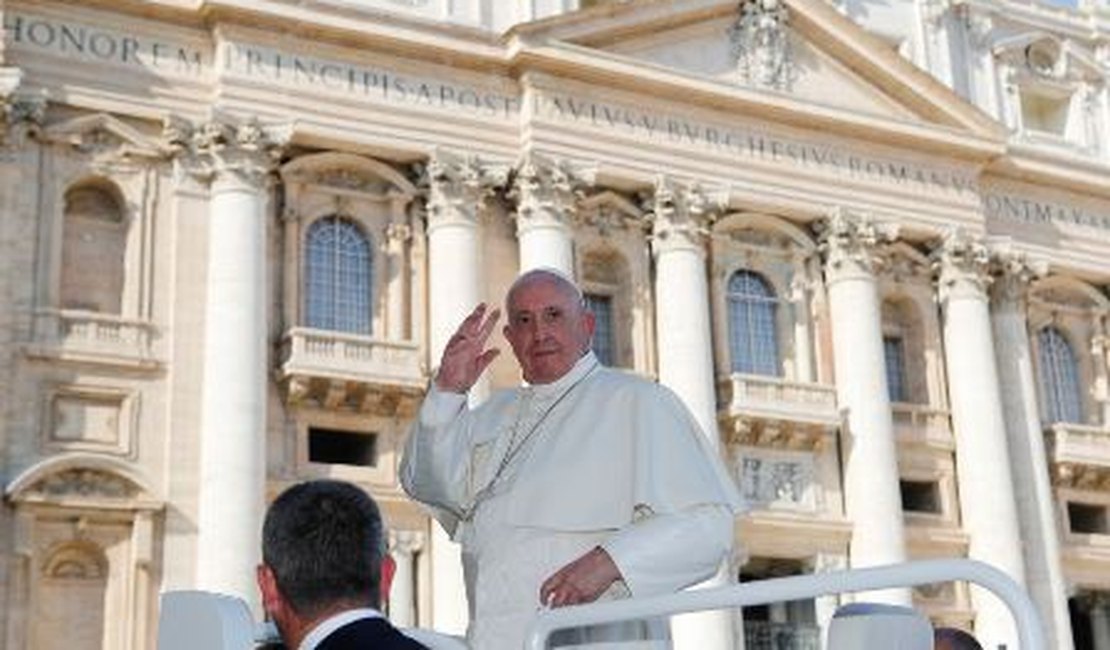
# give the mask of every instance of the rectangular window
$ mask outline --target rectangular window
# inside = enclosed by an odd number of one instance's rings
[[[900,488],[903,512],[934,514],[942,514],[938,483],[931,481],[917,481],[901,480]]]
[[[376,467],[377,456],[376,452],[377,434],[311,427],[308,431],[309,462],[366,467]]]
[[[883,336],[883,347],[888,388],[888,396],[891,402],[907,402],[908,398],[905,381],[905,366],[904,347],[902,337],[898,336]]]
[[[596,324],[592,344],[592,350],[602,364],[608,366],[614,366],[614,341],[612,303],[612,296],[596,294],[584,294],[586,306],[594,315]]]
[[[1075,533],[1092,534],[1108,534],[1107,515],[1107,508],[1101,505],[1072,502],[1067,502],[1070,530]]]

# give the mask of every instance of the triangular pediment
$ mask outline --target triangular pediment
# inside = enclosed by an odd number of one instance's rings
[[[595,8],[518,27],[510,34],[535,47],[542,43],[550,53],[565,52],[568,61],[633,74],[639,69],[645,76],[680,87],[683,83],[698,87],[701,98],[710,87],[725,97],[733,96],[750,105],[761,100],[774,105],[776,118],[794,112],[793,121],[804,123],[806,114],[817,115],[827,121],[873,121],[896,128],[935,128],[1000,142],[1005,138],[1005,128],[903,57],[885,40],[869,33],[822,0],[785,0],[742,3],[689,0],[674,2],[650,1]],[[682,97],[681,87],[673,95]]]
[[[157,158],[165,155],[169,152],[157,139],[147,136],[137,129],[111,115],[100,113],[80,117],[50,125],[43,132],[43,139],[49,142],[72,145],[77,150],[95,154],[105,152],[120,153],[131,156]]]

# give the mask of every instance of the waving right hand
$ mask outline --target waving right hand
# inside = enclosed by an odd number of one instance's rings
[[[482,373],[501,352],[498,348],[484,349],[488,338],[500,316],[500,310],[495,308],[486,316],[487,304],[481,303],[471,313],[458,328],[445,347],[439,368],[434,381],[438,390],[460,393],[465,393],[474,385]]]

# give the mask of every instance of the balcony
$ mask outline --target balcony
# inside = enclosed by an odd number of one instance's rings
[[[292,405],[308,405],[334,410],[357,410],[391,417],[412,415],[426,387],[426,373],[417,343],[409,341],[386,341],[360,335],[298,327],[294,327],[285,334],[281,342],[279,378],[285,390],[286,401]]]
[[[950,424],[950,414],[948,410],[935,408],[927,405],[899,402],[895,402],[891,404],[894,429],[897,439],[902,442],[914,443],[946,450],[953,450],[955,445]]]
[[[116,315],[78,310],[38,310],[34,315],[33,342],[25,348],[26,355],[33,358],[84,363],[94,363],[133,369],[156,369],[162,367],[163,361],[156,356],[154,348],[159,330],[150,322],[127,318]]]
[[[763,621],[751,621],[745,620],[743,624],[744,632],[744,650],[821,650],[821,635],[819,626],[788,623],[778,623]]]
[[[727,440],[736,444],[766,447],[817,450],[841,423],[834,387],[825,385],[791,381],[777,377],[735,373],[717,382],[718,416]]]
[[[1110,431],[1104,427],[1072,423],[1054,423],[1046,431],[1046,446],[1053,473],[1057,483],[1080,489],[1110,489]]]

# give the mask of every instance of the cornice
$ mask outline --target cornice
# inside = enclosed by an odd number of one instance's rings
[[[767,120],[808,130],[833,131],[839,134],[877,143],[982,162],[986,162],[1005,152],[1005,139],[999,128],[990,133],[978,133],[951,126],[906,122],[808,102],[789,96],[736,86],[707,78],[692,78],[679,71],[567,43],[550,43],[536,46],[522,46],[513,53],[512,64],[518,75],[533,71],[635,93],[721,110],[731,114],[746,113]]]
[[[1058,156],[1038,148],[1020,144],[1010,144],[1005,154],[993,160],[983,171],[984,176],[995,176],[1017,180],[1058,190],[1062,189],[1075,191],[1110,200],[1110,165],[1062,153]]]

